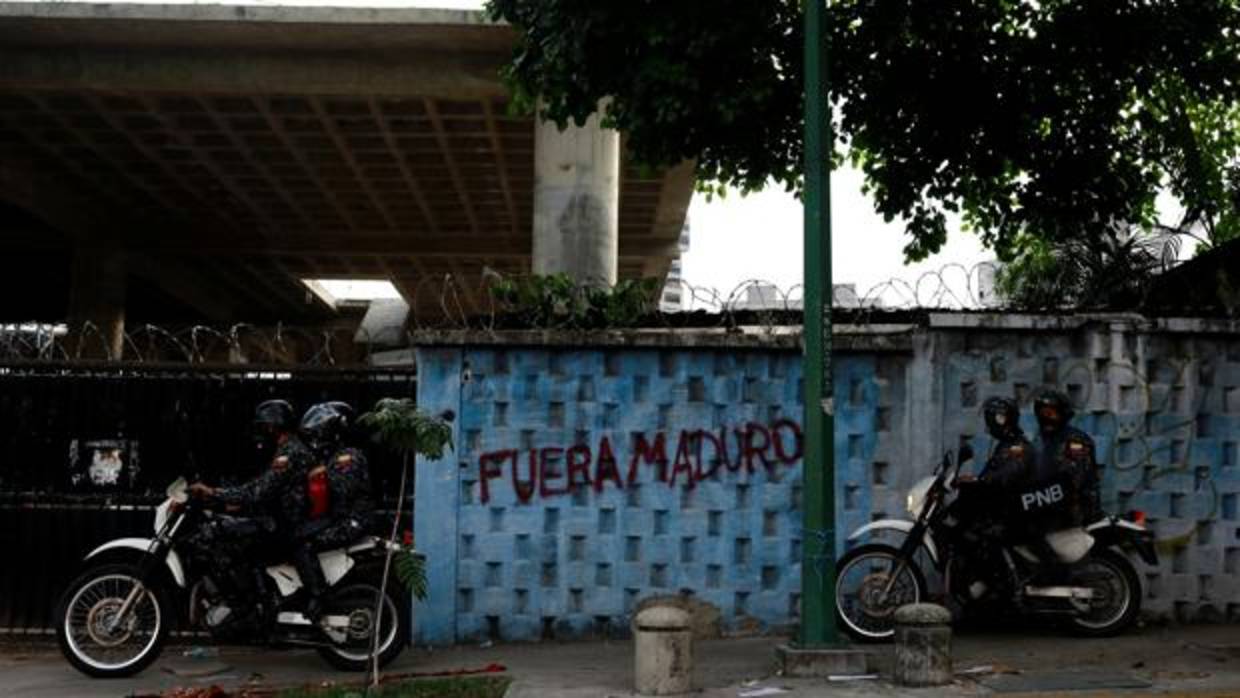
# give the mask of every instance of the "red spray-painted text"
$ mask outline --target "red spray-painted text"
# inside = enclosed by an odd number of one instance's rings
[[[588,445],[526,449],[524,453],[514,448],[483,453],[479,459],[479,483],[481,503],[490,502],[493,480],[503,478],[507,469],[516,497],[522,502],[565,495],[582,488],[591,488],[600,493],[609,485],[621,490],[637,482],[642,468],[653,469],[656,481],[675,487],[693,488],[698,482],[715,477],[723,469],[752,473],[760,466],[771,472],[800,462],[803,450],[801,426],[788,418],[766,424],[750,423],[732,429],[680,431],[672,451],[668,451],[669,438],[665,432],[656,432],[652,437],[641,432],[633,435],[630,454],[623,470],[609,437],[604,434],[593,449]]]

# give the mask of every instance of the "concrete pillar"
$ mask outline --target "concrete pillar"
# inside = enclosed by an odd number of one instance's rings
[[[636,614],[633,625],[635,658],[635,689],[638,694],[656,696],[685,694],[693,690],[694,657],[693,650],[693,634],[688,613],[682,609],[669,606],[651,606]]]
[[[124,255],[117,251],[84,248],[76,250],[73,261],[68,313],[69,328],[73,344],[72,351],[85,358],[106,359],[119,359],[123,354],[125,330],[126,265]]]
[[[901,606],[895,613],[895,645],[894,680],[897,685],[916,687],[945,685],[951,683],[953,678],[951,655],[951,615],[948,610],[935,604],[920,603]]]
[[[617,282],[618,260],[618,223],[620,184],[620,139],[617,131],[601,128],[597,112],[581,127],[570,125],[562,132],[554,122],[539,122],[535,129],[535,169],[533,243],[533,273],[541,275],[565,273],[582,282],[594,285],[613,285]]]

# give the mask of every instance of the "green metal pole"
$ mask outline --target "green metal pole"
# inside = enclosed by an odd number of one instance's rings
[[[838,643],[835,610],[834,394],[832,368],[831,306],[832,300],[830,191],[829,183],[832,140],[827,87],[827,62],[824,19],[826,0],[805,1],[805,154],[804,207],[804,408],[803,527],[802,601],[799,645],[808,649],[832,646]]]

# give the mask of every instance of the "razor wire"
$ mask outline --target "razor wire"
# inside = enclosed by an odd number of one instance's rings
[[[93,360],[121,362],[341,368],[372,365],[375,354],[385,349],[413,346],[430,331],[462,331],[494,333],[510,330],[578,331],[673,330],[718,330],[775,336],[800,326],[803,311],[804,285],[782,286],[760,278],[747,279],[729,289],[719,289],[674,277],[643,294],[622,282],[614,287],[601,280],[580,280],[536,312],[504,297],[496,289],[531,282],[538,276],[505,274],[486,267],[478,274],[423,275],[403,298],[409,309],[403,324],[380,330],[386,341],[379,343],[364,322],[352,327],[261,326],[252,324],[171,326],[146,324],[127,327],[119,341],[96,325],[37,322],[0,324],[0,361],[79,362]],[[985,262],[971,267],[953,263],[910,280],[892,278],[860,292],[845,284],[833,288],[833,306],[849,325],[874,324],[908,311],[946,310],[951,311],[1003,310],[990,287],[998,266]],[[617,320],[606,298],[628,287],[627,305]],[[669,293],[679,293],[679,303],[666,302]]]
[[[410,306],[409,328],[413,331],[534,329],[555,330],[653,328],[725,328],[754,327],[768,330],[799,325],[804,301],[804,284],[784,286],[759,278],[747,279],[727,290],[672,277],[657,292],[644,300],[633,325],[601,325],[584,321],[572,310],[586,304],[593,291],[617,287],[601,279],[578,280],[571,295],[552,300],[563,305],[559,312],[545,313],[531,324],[529,309],[498,299],[493,291],[501,284],[522,284],[538,278],[527,274],[505,274],[486,268],[472,276],[449,274],[422,277],[406,299]],[[967,311],[1005,310],[993,288],[999,265],[984,261],[971,266],[954,263],[921,274],[912,280],[892,278],[858,292],[849,285],[837,285],[833,290],[833,306],[863,324],[885,313],[928,310]],[[679,294],[682,300],[675,305],[662,301],[668,291]]]
[[[345,368],[371,366],[374,353],[379,350],[365,328],[264,326],[241,323],[223,327],[196,325],[178,327],[144,324],[126,328],[122,336],[115,338],[93,323],[70,326],[64,323],[27,322],[0,324],[0,362],[86,363],[97,362],[247,366],[259,368]]]

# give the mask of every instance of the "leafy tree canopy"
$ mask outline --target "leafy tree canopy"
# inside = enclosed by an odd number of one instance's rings
[[[903,219],[911,238],[904,251],[910,260],[922,259],[944,245],[947,216],[956,213],[1006,260],[1036,240],[1056,245],[1130,224],[1152,231],[1164,225],[1218,242],[1240,233],[1240,0],[833,0],[828,6],[830,80],[839,155],[861,168],[878,212],[888,220]],[[522,37],[506,73],[521,105],[541,98],[544,115],[562,124],[584,121],[606,97],[605,123],[626,132],[629,151],[643,164],[662,167],[695,158],[702,181],[754,191],[772,180],[794,191],[800,187],[802,155],[802,20],[799,0],[716,0],[710,3],[660,0],[489,0],[489,13],[514,25]],[[1158,221],[1155,199],[1161,189],[1175,195],[1185,212],[1178,221]]]

